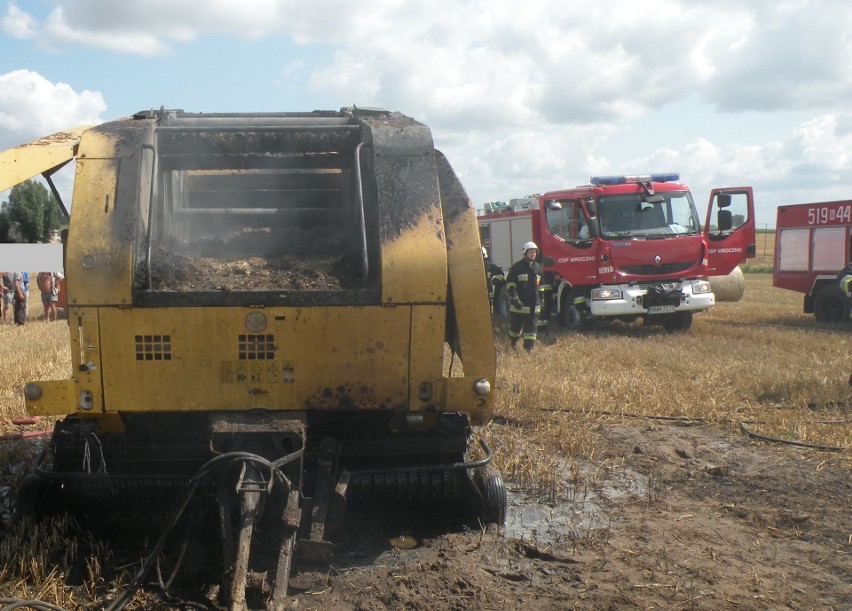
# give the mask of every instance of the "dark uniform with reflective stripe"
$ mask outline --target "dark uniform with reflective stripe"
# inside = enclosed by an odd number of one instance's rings
[[[517,262],[511,267],[506,279],[506,289],[510,298],[510,308],[509,337],[513,347],[516,347],[519,338],[523,337],[524,348],[529,352],[533,351],[537,336],[538,318],[541,311],[540,287],[542,274],[541,267],[538,263],[528,261],[526,257]]]
[[[852,263],[851,263],[842,269],[838,275],[838,282],[841,290],[845,292],[847,296],[852,297]]]
[[[554,307],[554,293],[557,283],[557,274],[552,271],[545,271],[542,275],[541,283],[539,288],[541,303],[541,311],[538,322],[538,336],[545,335],[548,331]]]
[[[497,305],[495,298],[497,295],[497,287],[505,283],[505,278],[503,270],[497,265],[487,259],[484,259],[489,299],[492,305],[492,308],[496,309]]]

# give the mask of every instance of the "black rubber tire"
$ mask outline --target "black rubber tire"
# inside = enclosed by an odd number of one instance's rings
[[[502,318],[508,318],[510,310],[509,296],[505,288],[505,284],[501,284],[495,288],[495,295],[494,314]]]
[[[505,523],[507,507],[507,496],[502,476],[493,465],[489,464],[474,471],[473,476],[473,481],[482,496],[484,502],[481,517],[482,521],[487,524],[494,524],[501,526]]]
[[[686,331],[691,328],[693,320],[693,311],[683,311],[681,312],[675,312],[674,314],[668,315],[662,320],[663,327],[668,331]]]
[[[569,330],[581,332],[591,329],[593,323],[591,318],[586,314],[573,305],[566,305],[559,312],[559,320],[562,326]]]
[[[29,474],[21,482],[17,492],[13,515],[13,522],[17,522],[23,519],[29,518],[34,521],[38,519],[42,513],[41,507],[50,486],[50,481],[46,478],[37,474]]]
[[[814,301],[814,313],[817,321],[825,323],[834,323],[848,321],[850,316],[850,300],[840,287],[835,285],[829,285],[822,288],[817,295]]]

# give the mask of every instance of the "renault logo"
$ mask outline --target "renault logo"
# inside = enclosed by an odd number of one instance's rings
[[[660,266],[662,260],[660,255],[658,253],[654,258],[654,262],[655,266]]]

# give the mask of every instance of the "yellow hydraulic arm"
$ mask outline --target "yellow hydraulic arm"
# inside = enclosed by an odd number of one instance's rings
[[[0,152],[0,192],[5,191],[29,179],[41,174],[47,179],[56,171],[76,157],[81,135],[92,126],[78,126],[71,129],[58,133]]]

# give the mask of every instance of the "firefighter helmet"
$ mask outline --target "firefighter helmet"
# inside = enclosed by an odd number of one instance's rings
[[[530,242],[525,243],[522,248],[523,255],[524,253],[525,255],[527,251],[531,249],[539,250],[539,249],[535,242],[530,241]]]

